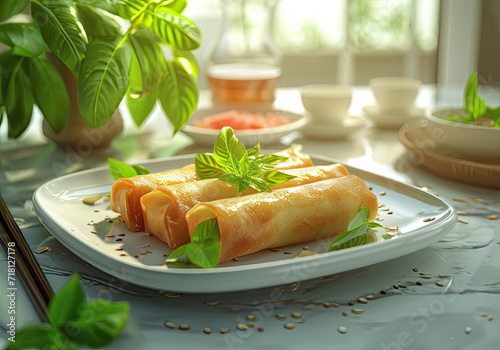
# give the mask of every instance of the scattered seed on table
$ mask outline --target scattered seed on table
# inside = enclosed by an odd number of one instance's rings
[[[471,332],[471,329],[472,331],[471,327],[466,327],[465,331],[467,335],[468,334]]]
[[[134,255],[135,258],[138,258],[140,256],[138,255]]]
[[[386,192],[382,191],[381,190],[380,195],[386,195]]]
[[[413,270],[414,272],[418,272],[418,268],[414,268]]]
[[[351,311],[355,314],[360,314],[364,313],[365,310],[363,309],[352,309]]]
[[[380,294],[385,295],[388,293],[384,290],[382,290],[381,289]]]
[[[168,254],[163,254],[164,257],[168,257]]]
[[[399,285],[393,285],[394,290],[395,289],[399,289]]]
[[[209,328],[204,328],[203,331],[205,334],[211,334],[211,329]]]
[[[468,222],[458,219],[457,221],[464,224],[470,224]]]
[[[282,250],[278,248],[272,248],[271,251],[278,252],[280,252]]]
[[[304,246],[302,249],[306,250],[309,249],[309,246]]]
[[[347,315],[348,317],[348,312],[347,311],[343,311],[342,314],[342,316],[346,317]]]
[[[285,315],[278,314],[274,316],[276,317],[274,318],[281,320],[283,320],[287,318],[287,316]]]
[[[141,247],[141,248],[145,248],[150,247],[150,244],[146,244]]]
[[[260,327],[256,329],[260,332],[263,332],[264,330],[264,328]]]
[[[331,304],[329,303],[324,303],[323,306],[325,308],[330,308],[331,306]]]
[[[468,215],[468,212],[466,211],[457,211],[457,214],[460,215]]]
[[[89,231],[94,234],[97,234],[98,232],[94,230]]]
[[[368,300],[365,298],[362,297],[358,298],[358,300],[359,302],[364,304],[368,303]]]
[[[250,322],[249,322],[245,324],[247,325],[245,326],[248,326],[250,328],[254,328],[255,326],[255,324]]]
[[[125,236],[125,234],[123,233],[119,233],[118,236]]]
[[[257,318],[253,315],[247,315],[246,318],[248,321],[255,321],[256,319]]]
[[[451,275],[442,274],[438,276],[441,278],[449,278],[450,276]]]
[[[124,249],[121,247],[117,248],[114,250],[121,251]]]
[[[492,321],[494,318],[493,317],[489,317],[488,320],[488,321]]]
[[[487,317],[487,315],[486,314],[482,314],[479,316],[483,317]]]
[[[229,329],[228,329],[222,328],[224,329],[220,329],[220,333],[223,334],[227,334],[229,331]]]
[[[340,326],[339,328],[338,326],[338,331],[343,334],[346,334],[347,332],[347,328],[344,326]]]
[[[121,238],[119,238],[114,241],[118,241],[117,242],[124,240]]]
[[[127,254],[126,253],[122,253],[122,254],[119,255],[121,256],[127,256]]]
[[[427,218],[423,219],[423,222],[429,222],[435,220],[435,217],[429,217],[431,218]]]
[[[423,285],[422,282],[418,281],[417,280],[416,285],[421,285],[419,286]]]
[[[432,279],[433,277],[432,275],[428,274],[423,274],[419,277],[426,279]]]
[[[348,305],[352,306],[356,304],[354,302],[350,302],[349,301]]]
[[[394,213],[391,211],[386,214],[391,215]]]
[[[453,198],[452,197],[453,201],[462,202],[466,203],[467,201],[463,199],[457,198]]]
[[[473,201],[479,203],[483,203],[484,201],[484,200],[476,198],[473,198]]]
[[[206,305],[213,306],[214,306],[220,303],[218,302],[220,301],[207,301],[203,303]]]
[[[190,328],[191,327],[187,324],[181,324],[180,326],[179,324],[179,329],[182,330],[189,330]]]
[[[109,219],[108,222],[109,223],[113,223],[113,220]]]
[[[174,323],[170,322],[165,322],[165,326],[168,328],[173,329],[176,327]]]
[[[105,236],[105,237],[110,238],[115,237],[115,235],[113,234],[108,234],[106,235]]]
[[[384,211],[388,211],[391,209],[387,208],[382,208],[379,210]]]
[[[295,324],[293,323],[288,323],[284,324],[284,326],[285,328],[290,330],[295,328]]]
[[[231,260],[235,261],[239,261],[240,259],[236,257]]]
[[[500,217],[498,216],[486,216],[487,219],[492,220],[496,220],[500,219]]]
[[[302,318],[302,314],[297,312],[292,312],[291,315],[292,318],[298,319]]]
[[[239,324],[235,327],[239,330],[245,331],[248,330],[248,326],[247,326],[243,324]]]
[[[373,300],[374,298],[374,296],[372,295],[367,295],[366,298],[368,300]]]
[[[141,252],[138,254],[143,255],[147,254],[147,252]]]
[[[444,287],[444,284],[437,282],[435,284],[440,287]]]

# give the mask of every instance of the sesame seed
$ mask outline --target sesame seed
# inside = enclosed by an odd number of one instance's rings
[[[260,332],[263,332],[264,330],[264,328],[260,327],[256,329]]]
[[[329,303],[324,303],[323,306],[324,308],[328,308],[332,305]]]
[[[401,285],[400,283],[399,288],[407,288],[407,286],[402,284]]]
[[[275,318],[282,320],[286,319],[288,317],[285,315],[278,314],[274,316],[276,317]]]
[[[354,302],[350,302],[349,301],[348,305],[352,306],[356,304]]]
[[[257,318],[253,315],[247,315],[246,318],[248,321],[255,321],[256,319]]]
[[[125,234],[123,233],[119,233],[118,236],[125,236]]]
[[[444,284],[437,282],[435,284],[440,287],[444,287]]]
[[[189,330],[190,328],[191,327],[187,324],[181,324],[180,326],[179,324],[179,329],[182,330]]]
[[[483,317],[487,317],[487,315],[486,314],[482,314],[479,316]]]
[[[115,235],[113,234],[108,234],[104,236],[110,238],[115,237]]]
[[[121,256],[127,256],[127,254],[123,253],[121,254],[119,255]]]
[[[386,214],[391,215],[394,213],[391,211]]]
[[[113,223],[113,220],[109,219],[108,222],[109,223]]]
[[[380,294],[385,295],[388,293],[384,290],[382,290],[381,289]]]
[[[249,322],[245,324],[247,325],[245,326],[248,326],[250,328],[254,328],[255,326],[255,324],[250,322]]]
[[[473,198],[473,201],[479,203],[483,203],[484,201],[484,200],[476,198]]]
[[[367,295],[366,298],[368,300],[373,300],[374,298],[374,296],[372,295]]]
[[[382,191],[381,190],[380,195],[386,195],[386,192]]]
[[[359,302],[364,304],[368,303],[368,300],[365,298],[362,297],[358,298],[358,300]]]
[[[287,251],[285,251],[284,254],[293,254],[293,252]]]
[[[346,317],[347,315],[348,317],[348,312],[347,311],[343,311],[342,314],[342,316]]]
[[[304,246],[302,249],[306,250],[309,249],[309,246]]]
[[[463,199],[457,198],[453,198],[452,197],[453,201],[462,202],[466,203],[467,201]]]
[[[231,260],[235,261],[239,261],[240,259],[236,257]]]
[[[211,329],[209,328],[204,328],[203,331],[205,334],[211,334]]]
[[[146,244],[141,247],[141,248],[145,248],[150,247],[150,244]]]
[[[467,335],[468,334],[471,332],[472,328],[470,327],[466,327],[465,331]]]
[[[352,309],[352,312],[355,314],[360,314],[364,313],[365,310],[363,309]]]
[[[140,256],[138,255],[134,255],[135,258],[138,258]]]
[[[399,285],[393,285],[394,290],[395,289],[399,289]]]
[[[282,250],[278,248],[272,248],[271,251],[278,252],[280,252]]]
[[[164,257],[168,257],[168,254],[163,254]]]
[[[423,274],[419,277],[426,279],[431,279],[433,276],[429,274]]]
[[[488,321],[492,321],[494,318],[493,317],[489,317],[488,320]]]
[[[418,268],[414,268],[413,270],[414,272],[418,272]]]
[[[89,231],[94,234],[97,234],[97,231],[93,230]]]
[[[498,216],[486,216],[487,219],[492,220],[496,220],[500,219],[500,217]]]
[[[343,334],[346,334],[347,332],[347,328],[344,326],[340,326],[339,328],[338,326],[338,331]]]
[[[121,247],[117,248],[114,250],[121,251],[124,249]]]
[[[468,212],[466,211],[457,211],[457,214],[460,215],[468,215]]]
[[[429,222],[435,220],[435,217],[429,217],[431,218],[426,218],[422,221],[425,222]]]
[[[285,328],[290,330],[295,328],[295,324],[293,323],[288,323],[284,324],[284,326]]]
[[[416,285],[421,285],[419,286],[423,285],[422,282],[418,281],[417,280]]]
[[[165,326],[168,328],[173,329],[176,327],[174,323],[170,322],[165,322]]]
[[[223,334],[227,334],[229,331],[229,329],[228,329],[222,328],[224,329],[220,329],[220,333]]]
[[[302,314],[297,312],[292,312],[291,315],[292,318],[298,319],[302,318]]]
[[[465,224],[469,224],[469,223],[465,221],[458,219],[460,220],[456,220],[459,222]]]
[[[441,278],[448,278],[451,276],[449,275],[442,274],[438,276]]]
[[[235,327],[239,330],[245,331],[248,330],[248,326],[241,324],[239,324]]]

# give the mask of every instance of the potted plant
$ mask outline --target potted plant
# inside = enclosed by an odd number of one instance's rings
[[[198,66],[192,51],[200,45],[201,34],[194,22],[181,14],[186,6],[186,0],[4,0],[0,1],[0,23],[26,9],[30,4],[31,14],[29,23],[15,23],[11,20],[0,25],[0,42],[11,48],[0,56],[0,122],[8,122],[8,138],[19,138],[30,124],[34,104],[38,106],[46,123],[53,133],[60,133],[68,122],[69,114],[77,114],[82,127],[95,128],[101,127],[109,121],[124,97],[133,120],[139,126],[144,122],[158,99],[176,133],[194,112],[198,98],[197,74]],[[164,48],[171,52],[170,60],[165,58]]]

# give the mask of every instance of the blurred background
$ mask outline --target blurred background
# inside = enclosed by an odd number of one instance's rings
[[[432,84],[462,86],[473,70],[478,70],[481,85],[500,85],[500,2],[496,0],[320,0],[275,0],[276,4],[272,29],[274,41],[282,54],[282,74],[279,87],[289,87],[315,83],[328,83],[358,85],[366,85],[370,79],[379,76],[410,76]],[[208,87],[203,65],[217,41],[221,30],[221,0],[190,0],[184,14],[196,22],[203,34],[202,46],[195,53],[200,63],[201,72],[199,82],[201,90]],[[249,15],[238,25],[251,26],[256,21]]]

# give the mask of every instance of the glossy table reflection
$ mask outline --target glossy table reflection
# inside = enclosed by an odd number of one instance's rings
[[[397,130],[382,130],[370,125],[344,140],[322,141],[305,138],[298,132],[285,137],[277,149],[293,143],[302,143],[305,152],[333,158],[354,166],[427,189],[450,201],[459,210],[468,212],[446,238],[420,251],[397,259],[328,277],[290,284],[275,282],[277,286],[235,293],[204,295],[181,295],[143,288],[117,279],[93,267],[90,262],[81,260],[52,237],[41,225],[32,209],[31,197],[34,190],[43,183],[58,176],[80,170],[104,165],[108,156],[130,161],[210,151],[194,144],[192,140],[180,133],[171,139],[168,125],[158,110],[140,131],[129,123],[123,136],[113,142],[112,147],[83,154],[77,150],[61,149],[43,139],[35,122],[27,135],[17,142],[7,141],[0,143],[0,191],[32,249],[49,245],[54,251],[35,255],[56,292],[74,271],[79,273],[88,298],[103,298],[115,301],[128,300],[131,307],[131,320],[122,334],[108,349],[156,349],[160,348],[247,349],[313,348],[318,349],[466,349],[495,348],[500,340],[500,220],[489,220],[484,217],[500,215],[500,191],[467,185],[442,179],[413,166],[398,139]],[[416,104],[423,108],[439,105],[460,105],[461,89],[441,91],[432,87],[423,87]],[[16,303],[17,327],[39,322],[30,302],[18,282],[19,291]],[[281,108],[302,112],[298,91],[293,89],[280,91],[276,105]],[[360,115],[362,106],[374,103],[367,88],[356,88],[351,113]],[[6,342],[7,298],[0,298],[1,345]],[[0,280],[7,281],[6,255],[2,250],[0,257]],[[165,321],[191,325],[188,331],[165,328]],[[236,325],[251,322],[256,326],[245,331],[237,330]],[[201,108],[209,105],[208,94],[202,94]],[[366,304],[358,302],[358,297],[374,296]],[[419,272],[433,274],[433,279],[420,278]],[[295,329],[285,329],[284,323],[295,323]],[[348,329],[346,335],[337,331],[342,325]],[[290,316],[296,311],[303,316],[297,320]],[[353,314],[353,308],[366,310],[361,314]],[[276,319],[276,314],[288,316],[286,320]],[[231,329],[226,335],[218,332],[223,328]],[[247,321],[247,315],[255,315],[255,321]],[[203,333],[204,328],[211,328],[212,334]],[[468,327],[472,328],[469,334],[464,331]],[[394,289],[394,285],[408,286]]]

